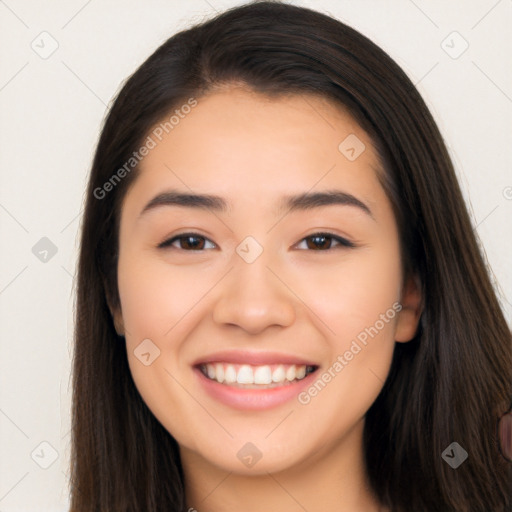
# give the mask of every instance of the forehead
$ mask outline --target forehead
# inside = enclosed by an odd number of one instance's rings
[[[230,207],[237,202],[253,201],[262,206],[261,199],[270,202],[284,195],[303,193],[315,188],[324,189],[343,188],[368,198],[368,202],[372,203],[372,189],[379,188],[376,171],[380,166],[370,138],[344,108],[316,95],[291,95],[272,98],[240,88],[231,89],[213,93],[197,99],[197,105],[178,116],[174,116],[173,123],[167,123],[173,112],[154,127],[148,135],[154,143],[152,148],[139,164],[138,176],[128,195],[140,204],[142,198],[149,199],[166,188],[174,188],[204,193],[213,193],[230,198]],[[128,196],[124,203],[132,201]]]

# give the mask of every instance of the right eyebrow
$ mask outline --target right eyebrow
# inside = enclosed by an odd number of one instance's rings
[[[170,190],[159,194],[149,201],[140,213],[139,218],[148,211],[155,208],[163,206],[179,206],[191,208],[197,208],[211,210],[219,212],[226,212],[228,209],[228,205],[226,201],[219,196],[213,195],[184,193],[174,190]]]

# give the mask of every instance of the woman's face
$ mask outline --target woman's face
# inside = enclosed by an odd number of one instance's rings
[[[155,145],[140,163],[140,173],[125,197],[121,213],[118,277],[121,310],[116,312],[116,324],[125,334],[129,364],[135,384],[153,414],[179,443],[182,457],[237,473],[263,474],[309,463],[344,449],[360,448],[353,435],[361,435],[365,414],[380,392],[389,370],[395,343],[411,340],[417,328],[419,293],[412,283],[402,283],[398,232],[391,206],[376,176],[379,165],[369,137],[345,111],[318,97],[305,96],[271,99],[237,88],[204,97],[170,129],[150,133]]]

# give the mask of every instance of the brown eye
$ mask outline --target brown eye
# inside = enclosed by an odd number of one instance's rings
[[[205,242],[203,237],[191,236],[183,236],[178,239],[181,240],[181,248],[188,250],[200,250],[204,248]]]
[[[316,233],[304,238],[301,242],[306,242],[306,248],[310,250],[321,251],[326,251],[334,248],[349,247],[354,247],[354,244],[343,238],[327,233]]]
[[[327,236],[321,235],[314,235],[307,238],[307,245],[309,249],[317,250],[320,249],[329,249],[331,246],[332,238]]]
[[[213,245],[213,243],[203,236],[192,233],[184,233],[165,241],[158,246],[160,248],[170,248],[188,251],[203,251],[207,242]],[[178,243],[178,246],[175,244]]]

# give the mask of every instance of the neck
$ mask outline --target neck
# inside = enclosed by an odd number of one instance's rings
[[[384,512],[384,508],[379,505],[368,484],[363,457],[362,435],[364,424],[364,419],[334,445],[320,447],[316,452],[288,469],[277,472],[263,471],[255,475],[245,475],[225,470],[213,465],[196,453],[181,446],[181,456],[185,477],[185,485],[187,504],[187,510],[202,512],[203,510],[229,512],[258,512],[262,510],[278,510],[282,512],[321,510],[325,512]]]

